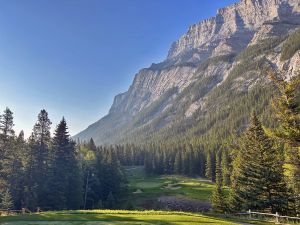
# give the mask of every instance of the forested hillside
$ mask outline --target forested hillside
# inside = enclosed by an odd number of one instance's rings
[[[300,10],[298,1],[290,0],[270,1],[257,1],[244,0],[219,10],[216,16],[193,25],[189,29],[182,37],[171,46],[167,59],[162,62],[141,70],[137,73],[132,84],[127,92],[116,96],[113,104],[108,115],[96,122],[73,138],[87,141],[92,137],[97,145],[110,144],[139,143],[151,142],[161,140],[170,142],[195,138],[204,144],[209,140],[219,145],[229,137],[232,132],[245,130],[250,113],[255,109],[263,118],[263,124],[267,126],[273,126],[274,122],[269,117],[269,103],[274,93],[273,86],[267,76],[267,71],[271,69],[283,77],[289,78],[297,73],[299,62],[299,40]]]

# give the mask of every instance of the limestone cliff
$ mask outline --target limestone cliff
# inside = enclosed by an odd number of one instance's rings
[[[254,60],[277,70],[283,71],[287,77],[293,76],[297,71],[300,59],[298,50],[290,59],[282,61],[280,57],[283,43],[288,34],[294,32],[300,25],[300,0],[243,0],[237,3],[218,10],[216,16],[192,25],[180,39],[172,44],[165,61],[157,64],[153,64],[148,68],[142,69],[136,74],[133,82],[128,91],[116,96],[108,115],[74,137],[84,139],[93,137],[97,144],[120,142],[125,137],[130,139],[130,135],[148,125],[155,123],[152,127],[154,132],[173,123],[191,118],[195,112],[201,113],[213,109],[210,96],[212,91],[226,83],[241,62],[251,50],[261,46],[261,50]],[[258,84],[266,83],[265,79],[258,78],[245,72],[240,74],[236,79],[230,79],[231,87],[241,91],[246,91]]]

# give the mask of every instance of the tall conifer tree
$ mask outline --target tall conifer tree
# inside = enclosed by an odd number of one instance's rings
[[[289,186],[294,192],[294,199],[296,202],[296,208],[298,208],[298,212],[300,212],[300,73],[294,77],[290,81],[286,81],[277,77],[272,71],[269,75],[276,85],[279,91],[280,95],[273,100],[273,108],[275,112],[275,116],[278,121],[279,119],[279,127],[276,128],[273,133],[281,142],[285,144],[285,163],[284,167]]]
[[[212,207],[213,211],[220,213],[224,212],[225,208],[225,197],[223,191],[222,173],[221,164],[221,157],[220,153],[217,153],[216,158],[216,181],[212,195],[211,199]]]
[[[258,118],[254,112],[249,127],[240,141],[240,147],[238,155],[235,159],[234,164],[233,183],[232,188],[233,194],[231,199],[231,203],[233,208],[248,210],[249,209],[266,209],[273,213],[278,212],[282,212],[285,208],[287,204],[286,186],[283,179],[283,173],[282,162],[278,148],[274,147],[271,140],[266,135]]]
[[[15,133],[13,127],[14,126],[13,119],[13,115],[12,111],[8,108],[6,108],[3,114],[0,118],[0,204],[8,204],[8,200],[12,199],[11,193],[12,185],[12,178],[14,155],[15,155],[14,148],[14,135]]]
[[[32,134],[32,138],[34,141],[31,146],[31,150],[34,157],[33,164],[33,168],[32,175],[34,176],[35,182],[37,186],[37,197],[38,195],[37,203],[39,207],[43,207],[46,204],[45,199],[45,177],[47,177],[48,164],[51,139],[50,135],[51,123],[50,119],[48,117],[48,113],[43,108],[38,115],[38,120],[34,126]]]
[[[47,183],[48,193],[48,197],[47,201],[50,207],[54,209],[78,209],[82,202],[82,186],[79,168],[76,158],[75,143],[72,141],[70,139],[66,122],[64,118],[63,118],[57,127],[54,136],[52,146],[52,153],[49,168],[49,179]]]

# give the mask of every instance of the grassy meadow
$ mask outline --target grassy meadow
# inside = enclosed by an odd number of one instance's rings
[[[243,224],[222,219],[203,215],[195,213],[176,212],[158,211],[137,211],[115,210],[90,210],[84,211],[80,211],[44,212],[46,213],[33,214],[21,216],[14,216],[0,217],[0,224],[3,225],[87,225],[106,224],[104,225],[113,224],[129,224],[136,225],[134,224],[145,225],[191,225],[205,224],[214,225],[226,225]],[[259,225],[263,223],[255,223]]]
[[[211,194],[213,189],[213,185],[210,181],[199,178],[192,178],[183,176],[173,175],[161,175],[149,176],[144,173],[143,167],[127,167],[126,170],[127,176],[129,183],[129,189],[130,201],[133,207],[137,209],[147,209],[160,207],[158,202],[158,198],[166,196],[173,196],[177,198],[184,199],[189,199],[196,200],[200,202],[209,203]]]

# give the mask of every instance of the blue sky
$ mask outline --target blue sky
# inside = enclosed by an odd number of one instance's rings
[[[187,31],[189,26],[201,20],[215,15],[217,9],[237,1],[234,0],[89,0],[2,0],[0,4],[0,107],[1,112],[7,105],[14,112],[16,132],[23,129],[28,137],[36,120],[38,112],[44,108],[48,111],[54,128],[64,115],[68,123],[70,132],[74,135],[105,115],[108,111],[116,94],[127,90],[138,70],[148,66],[153,62],[158,62],[164,59],[171,44]]]

